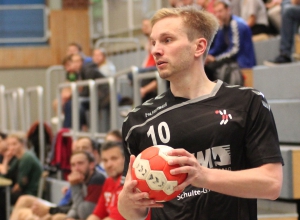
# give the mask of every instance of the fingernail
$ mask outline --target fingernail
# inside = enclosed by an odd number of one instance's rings
[[[170,165],[174,164],[173,163],[173,160],[169,160],[168,163]]]

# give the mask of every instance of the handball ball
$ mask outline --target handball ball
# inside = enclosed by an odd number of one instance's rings
[[[133,164],[132,171],[132,179],[137,180],[137,184],[136,189],[140,192],[145,192],[149,193],[149,198],[154,200],[158,202],[163,202],[168,201],[176,197],[182,191],[174,191],[174,187],[180,184],[187,178],[187,174],[185,173],[174,175],[170,174],[170,170],[179,167],[179,165],[169,165],[168,162],[173,156],[168,156],[167,152],[174,148],[168,146],[162,145],[156,145],[148,148],[141,152],[136,158]]]

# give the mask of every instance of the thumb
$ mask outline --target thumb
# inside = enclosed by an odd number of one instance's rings
[[[130,156],[130,160],[126,176],[124,186],[126,185],[127,186],[122,189],[128,192],[133,192],[137,184],[137,180],[132,180],[132,175],[131,175],[133,163],[134,163],[135,157],[136,156],[132,155]]]

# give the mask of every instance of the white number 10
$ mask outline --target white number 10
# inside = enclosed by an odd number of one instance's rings
[[[165,122],[161,122],[158,126],[158,134],[161,141],[162,142],[166,144],[167,143],[170,141],[170,131],[167,123]],[[153,145],[157,145],[157,142],[154,129],[154,125],[150,126],[148,131],[147,134],[148,137],[151,136],[153,144]],[[165,136],[164,138],[163,130],[163,128],[165,132]]]

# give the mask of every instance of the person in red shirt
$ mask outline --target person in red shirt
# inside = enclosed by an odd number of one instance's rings
[[[101,159],[105,170],[108,176],[104,184],[100,197],[94,210],[92,214],[88,218],[88,220],[125,220],[120,214],[117,207],[118,200],[118,196],[123,187],[123,182],[121,178],[124,167],[124,155],[123,148],[121,142],[105,142],[101,147]]]

